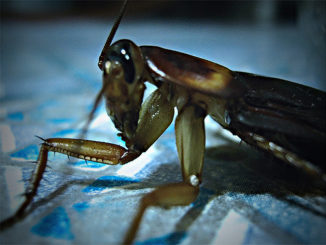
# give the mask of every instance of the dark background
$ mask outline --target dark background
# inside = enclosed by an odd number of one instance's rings
[[[309,61],[313,68],[307,67],[310,71],[315,74],[320,86],[310,85],[325,90],[325,80],[326,61],[325,57],[326,49],[326,1],[129,1],[127,12],[122,23],[132,23],[138,20],[145,21],[162,21],[170,25],[174,25],[177,21],[191,25],[195,23],[208,21],[212,24],[227,26],[229,29],[241,27],[250,28],[274,28],[273,31],[285,26],[296,30],[300,32],[301,37],[305,39],[305,44],[304,49],[309,49],[308,54],[313,57],[313,64]],[[22,22],[64,21],[69,21],[85,19],[90,20],[100,21],[104,23],[111,23],[118,13],[122,3],[121,1],[50,1],[1,1],[1,24],[10,23],[17,21]],[[294,77],[297,82],[307,81],[304,77],[302,80]],[[0,36],[6,35],[6,32],[2,32]],[[276,37],[281,42],[282,37]],[[270,31],[267,29],[263,35]],[[279,52],[287,52],[287,50],[282,50]],[[297,69],[305,69],[304,66]],[[267,39],[266,42],[272,42]],[[275,74],[266,74],[272,76]],[[292,79],[291,75],[288,79]]]
[[[148,17],[152,18],[175,19],[185,19],[192,20],[205,19],[214,20],[218,22],[227,22],[241,24],[266,23],[280,25],[288,24],[297,25],[303,22],[308,22],[324,32],[319,34],[325,35],[325,27],[326,5],[325,1],[174,1],[170,1],[129,1],[129,4],[133,10],[128,12],[127,18],[144,18]],[[1,15],[4,20],[9,19],[23,19],[27,20],[40,19],[47,19],[79,17],[88,17],[105,19],[116,15],[120,9],[121,1],[55,1],[51,0],[45,1],[14,1],[1,1]]]

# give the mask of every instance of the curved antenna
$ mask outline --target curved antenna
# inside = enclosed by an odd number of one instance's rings
[[[99,60],[98,65],[101,70],[103,70],[103,60],[106,54],[108,49],[110,46],[116,32],[120,24],[122,18],[125,12],[128,0],[125,0],[122,7],[121,7],[119,15],[114,24],[107,39],[102,51],[99,57]]]
[[[84,125],[80,132],[79,137],[80,139],[84,139],[85,135],[86,136],[89,126],[94,118],[95,112],[102,98],[102,96],[104,92],[106,89],[108,83],[104,84],[103,85],[103,86],[99,93],[97,95],[95,99],[93,104],[92,109],[87,118],[87,120]]]

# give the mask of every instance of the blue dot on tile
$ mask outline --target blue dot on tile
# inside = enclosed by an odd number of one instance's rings
[[[15,152],[10,155],[13,158],[19,158],[29,160],[36,160],[38,156],[39,152],[39,148],[38,146],[33,144],[34,145],[30,145],[22,149]]]
[[[24,117],[23,113],[21,112],[15,112],[13,113],[9,113],[8,115],[8,119],[15,121],[22,121]]]
[[[72,123],[73,123],[74,120],[69,118],[53,118],[46,120],[51,123],[59,125],[57,124]]]
[[[105,164],[91,161],[79,160],[81,161],[71,162],[70,164],[76,167],[81,167],[86,168],[97,169],[102,168],[106,166]]]
[[[63,130],[62,130],[52,135],[54,136],[51,137],[64,137],[71,134],[77,134],[78,132],[78,130],[74,129],[65,129]]]
[[[82,202],[78,203],[75,203],[73,206],[73,207],[77,212],[81,213],[88,208],[89,208],[89,204],[86,202]]]
[[[126,185],[139,182],[138,180],[133,179],[124,177],[114,176],[103,176],[94,181],[94,182],[87,187],[83,189],[83,192],[91,193],[94,192],[100,192],[105,189],[114,187]]]
[[[184,240],[187,234],[186,232],[182,231],[178,232],[176,232],[170,233],[166,235],[160,237],[148,239],[148,240],[137,242],[134,244],[139,245],[164,245],[177,244],[181,243],[182,240]]]
[[[63,207],[59,207],[55,209],[54,208],[53,212],[41,219],[39,223],[32,227],[31,232],[32,232],[37,235],[44,237],[52,237],[58,239],[73,240],[75,236],[71,233],[70,228],[70,220],[64,208]]]

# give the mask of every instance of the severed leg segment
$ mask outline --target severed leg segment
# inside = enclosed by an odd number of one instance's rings
[[[193,105],[186,105],[181,111],[176,120],[175,131],[178,151],[183,173],[183,182],[179,183],[169,184],[159,187],[157,189],[143,197],[136,215],[124,239],[123,244],[131,244],[135,237],[143,215],[147,208],[151,206],[156,206],[169,207],[183,205],[188,205],[194,201],[197,197],[199,192],[199,184],[201,181],[201,175],[203,162],[204,158],[205,142],[204,119],[206,115],[205,110]]]

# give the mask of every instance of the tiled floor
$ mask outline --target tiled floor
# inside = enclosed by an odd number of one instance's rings
[[[1,38],[0,123],[1,150],[0,157],[1,220],[13,213],[19,203],[19,195],[24,191],[38,154],[40,140],[33,136],[50,137],[77,137],[94,99],[101,86],[101,74],[97,67],[97,58],[107,34],[108,23],[87,20],[31,22],[2,22]],[[296,243],[319,244],[326,242],[325,228],[326,224],[326,198],[315,193],[317,189],[304,179],[296,180],[302,176],[291,169],[267,159],[261,154],[229,139],[212,120],[207,120],[207,151],[204,170],[204,180],[199,198],[191,206],[168,209],[150,208],[144,218],[136,244],[271,244]],[[41,185],[38,196],[26,218],[0,234],[0,244],[14,243],[71,244],[113,244],[121,241],[136,210],[139,199],[153,188],[161,184],[180,181],[181,177],[175,145],[173,125],[141,158],[127,165],[111,167],[93,162],[69,161],[59,154],[50,157],[49,168]],[[264,29],[260,27],[232,26],[217,26],[210,23],[187,24],[181,22],[170,25],[160,22],[150,23],[123,23],[116,38],[130,38],[140,45],[156,45],[185,52],[208,59],[234,69],[292,80],[325,90],[325,70],[319,62],[326,57],[312,51],[308,37],[301,36],[300,32],[290,27]],[[90,129],[88,138],[122,144],[102,106]]]

